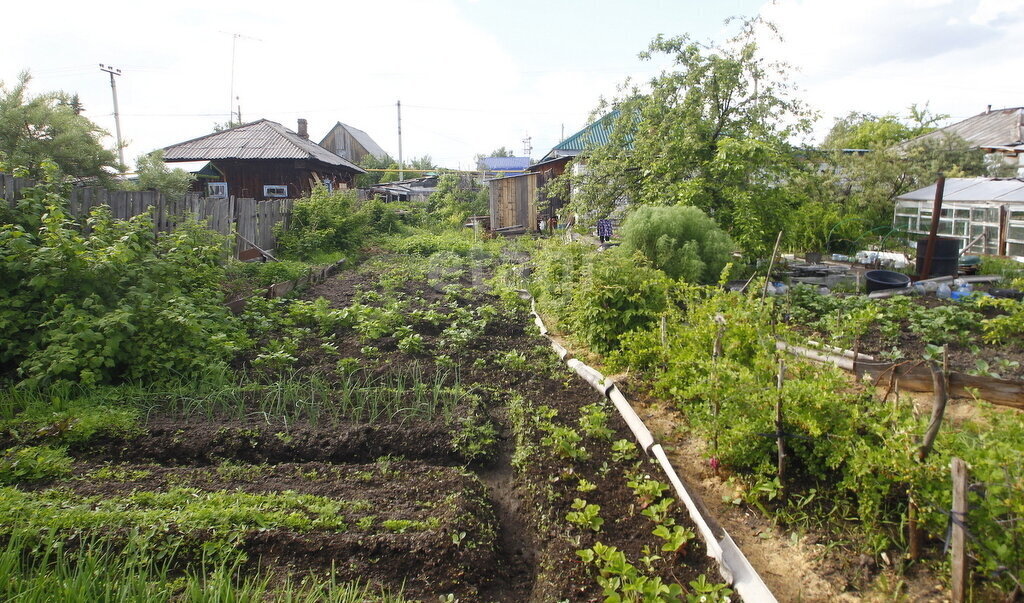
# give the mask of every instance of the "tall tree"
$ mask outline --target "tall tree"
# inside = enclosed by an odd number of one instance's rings
[[[368,170],[392,170],[397,171],[397,164],[394,159],[387,155],[380,157],[367,153],[358,163],[359,167]],[[385,180],[381,179],[388,173],[381,171],[367,171],[367,173],[357,175],[355,183],[357,188],[363,188],[372,186]]]
[[[788,65],[771,62],[758,54],[755,36],[764,27],[772,27],[756,19],[742,22],[742,32],[722,45],[703,45],[686,36],[656,38],[641,58],[651,59],[660,54],[671,59],[673,65],[651,81],[648,89],[633,87],[613,104],[619,111],[608,143],[585,152],[580,156],[586,167],[570,177],[575,209],[607,214],[619,199],[628,199],[632,205],[690,205],[698,207],[727,229],[746,250],[756,253],[765,250],[780,229],[789,203],[777,185],[786,179],[794,163],[789,138],[809,131],[811,114],[795,96],[786,81]]]
[[[846,211],[859,214],[864,225],[870,228],[883,228],[891,223],[894,201],[899,195],[932,183],[940,172],[950,177],[985,176],[986,170],[983,151],[973,148],[960,137],[948,134],[923,140],[914,140],[919,136],[934,131],[936,123],[947,116],[930,114],[927,109],[912,105],[906,118],[893,115],[878,116],[853,113],[837,121],[822,145],[827,149],[827,158],[832,167],[832,184],[837,200],[845,206]],[[843,149],[859,149],[867,152],[844,152]]]
[[[137,158],[137,169],[138,181],[128,188],[139,190],[157,190],[169,197],[178,198],[183,197],[189,189],[196,178],[193,174],[179,168],[171,168],[163,161],[163,149],[147,154]]]
[[[104,168],[117,169],[115,152],[103,147],[101,140],[107,133],[87,118],[79,114],[81,106],[76,97],[60,92],[50,92],[35,96],[28,95],[27,87],[31,78],[27,71],[21,73],[16,84],[9,88],[0,81],[0,152],[11,167],[27,168],[30,176],[40,180],[43,176],[42,163],[48,159],[55,163],[63,176],[79,179],[104,178],[108,175]]]

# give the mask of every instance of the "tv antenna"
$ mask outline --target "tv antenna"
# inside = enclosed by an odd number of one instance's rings
[[[260,42],[264,41],[258,38],[247,36],[234,32],[221,31],[221,33],[232,36],[232,50],[231,69],[230,84],[229,107],[229,126],[235,117],[234,103],[238,100],[234,93],[236,55],[237,40],[242,39],[251,40]],[[239,123],[241,120],[240,109],[238,115]]]

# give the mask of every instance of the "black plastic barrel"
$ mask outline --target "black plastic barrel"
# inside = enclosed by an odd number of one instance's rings
[[[928,239],[918,239],[917,244],[917,250],[916,265],[918,274],[923,278],[927,278],[943,276],[957,276],[961,239],[953,238],[936,237],[933,255],[929,275],[922,274],[923,267],[928,245]]]
[[[909,285],[911,280],[909,276],[898,272],[883,270],[873,270],[865,273],[865,277],[867,284],[867,292],[870,293],[874,291],[899,288],[903,288]]]

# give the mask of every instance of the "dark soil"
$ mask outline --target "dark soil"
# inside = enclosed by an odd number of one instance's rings
[[[950,371],[968,374],[979,374],[1011,380],[1024,380],[1024,340],[1013,340],[1000,344],[988,344],[982,340],[979,326],[976,332],[967,334],[948,343],[948,358]],[[895,362],[923,362],[927,344],[905,321],[900,325],[898,338],[894,340],[883,337],[880,324],[872,325],[867,333],[851,347],[856,347],[858,352],[882,359],[890,358]],[[957,301],[939,299],[931,295],[911,297],[919,305],[929,308],[964,303]],[[806,325],[792,325],[813,339],[829,344],[830,334],[816,331]],[[991,318],[1003,313],[994,308],[974,309],[985,318]],[[894,358],[894,350],[898,350],[898,358]]]

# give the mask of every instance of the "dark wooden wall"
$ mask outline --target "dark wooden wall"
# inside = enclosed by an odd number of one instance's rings
[[[309,194],[314,175],[321,180],[328,178],[334,179],[336,187],[340,186],[353,187],[354,173],[343,168],[308,160],[216,160],[212,162],[225,176],[225,180],[228,184],[228,195],[261,200],[266,198],[263,194],[263,185],[288,185],[289,198],[299,198]],[[205,194],[205,181],[201,185]]]

